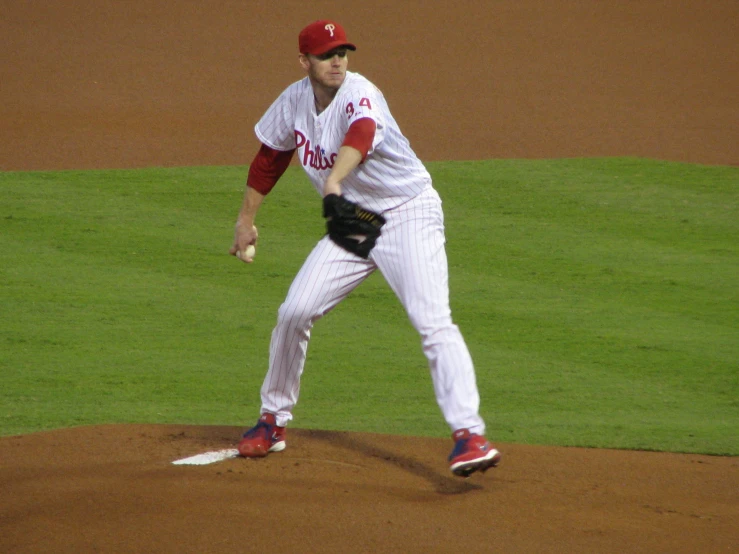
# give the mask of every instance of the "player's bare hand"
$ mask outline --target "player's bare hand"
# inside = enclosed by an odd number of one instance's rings
[[[244,225],[237,223],[234,235],[234,242],[228,253],[235,256],[246,263],[252,263],[254,259],[256,244],[258,237],[258,232],[256,227],[252,225]]]

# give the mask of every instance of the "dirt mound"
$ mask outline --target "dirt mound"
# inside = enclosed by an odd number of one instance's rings
[[[108,426],[76,428],[0,439],[0,485],[2,489],[0,552],[294,552],[317,553],[354,552],[493,552],[720,552],[737,545],[739,459],[692,455],[545,447],[499,444],[505,458],[498,468],[465,480],[452,476],[445,464],[452,440],[290,429],[287,450],[262,460],[235,458],[203,466],[173,465],[173,461],[207,452],[233,448],[241,428],[180,426]]]

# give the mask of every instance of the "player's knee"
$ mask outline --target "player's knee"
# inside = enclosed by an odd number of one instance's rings
[[[317,318],[305,305],[289,305],[285,303],[278,310],[277,326],[298,329],[310,329]]]
[[[419,330],[422,340],[423,350],[432,349],[437,346],[445,344],[449,342],[455,342],[461,339],[461,334],[458,328],[455,324],[448,322],[448,323],[431,327],[431,326]]]

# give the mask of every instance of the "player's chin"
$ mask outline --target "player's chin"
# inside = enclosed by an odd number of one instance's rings
[[[338,88],[342,85],[345,78],[345,74],[331,74],[327,75],[324,81],[325,86],[331,87]]]

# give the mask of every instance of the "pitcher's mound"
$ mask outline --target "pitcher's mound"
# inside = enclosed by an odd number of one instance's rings
[[[232,449],[244,429],[228,427],[110,425],[87,427],[0,438],[1,551],[18,553],[151,552],[419,553],[452,552],[707,552],[727,551],[739,544],[739,459],[643,452],[526,446],[497,443],[504,457],[499,467],[465,480],[452,476],[445,464],[452,440],[292,429],[288,431],[288,449],[259,460],[230,458],[204,465],[176,465],[171,462],[204,453]]]

